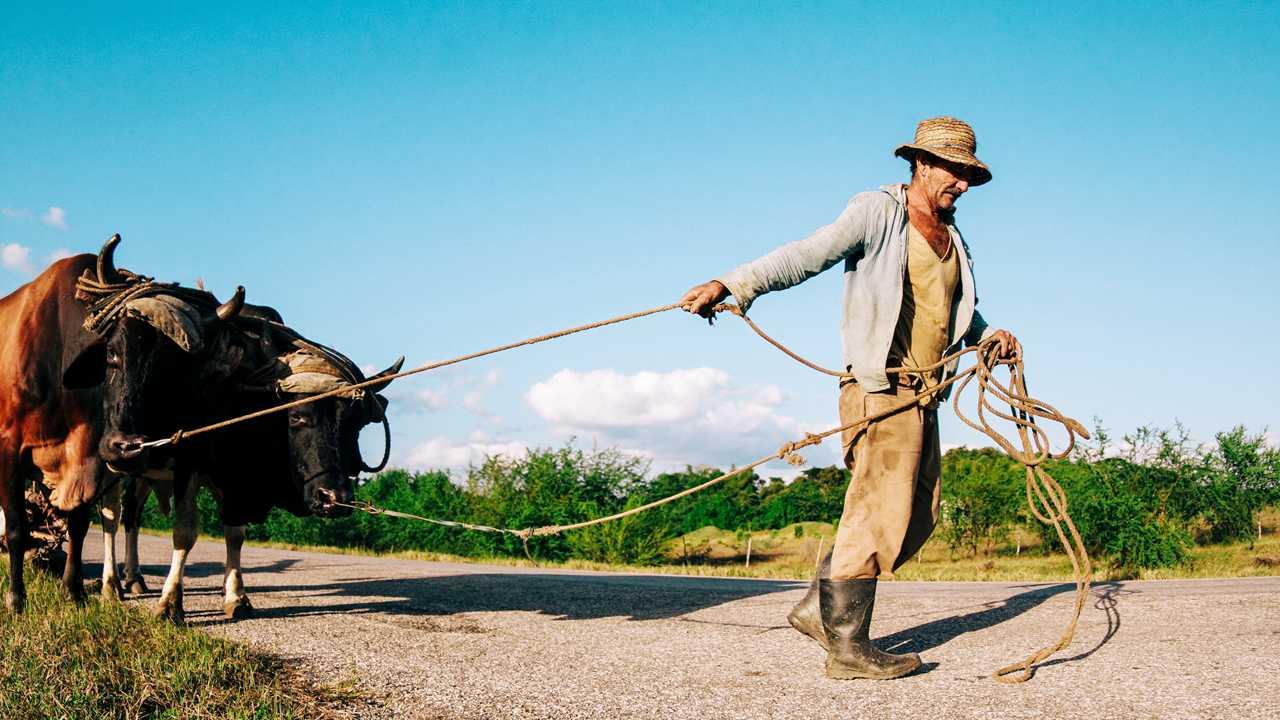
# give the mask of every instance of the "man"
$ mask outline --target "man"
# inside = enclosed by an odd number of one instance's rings
[[[1008,357],[1022,352],[1011,333],[991,330],[978,312],[969,250],[953,222],[956,200],[970,188],[989,182],[992,173],[975,155],[976,140],[971,126],[948,116],[921,121],[912,142],[894,150],[912,166],[908,185],[890,185],[855,196],[834,223],[689,291],[681,300],[684,309],[705,317],[731,293],[744,311],[763,293],[789,288],[843,261],[844,265],[843,359],[846,370],[855,377],[841,382],[839,407],[842,424],[886,409],[918,394],[920,400],[880,420],[844,431],[844,461],[852,472],[832,552],[818,572],[808,594],[788,615],[792,625],[827,648],[826,675],[835,678],[897,678],[915,671],[921,664],[918,654],[892,654],[876,649],[868,637],[878,575],[889,575],[919,550],[937,524],[940,496],[940,456],[936,406],[949,395],[949,387],[931,394],[928,390],[956,372],[955,364],[925,373],[886,372],[893,367],[925,368],[965,344],[972,345],[994,336],[999,354]]]

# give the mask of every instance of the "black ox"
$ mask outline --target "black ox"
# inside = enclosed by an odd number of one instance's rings
[[[114,267],[115,236],[97,256],[83,255],[57,262],[33,281],[0,302],[0,372],[11,381],[0,395],[0,420],[15,448],[0,447],[0,507],[9,519],[20,518],[21,490],[27,479],[39,476],[50,487],[53,504],[68,515],[69,555],[63,581],[74,597],[83,593],[79,572],[89,504],[104,487],[118,492],[104,469],[172,484],[181,508],[193,505],[199,483],[207,484],[222,495],[224,521],[233,526],[261,519],[275,505],[298,514],[342,514],[333,503],[352,497],[351,478],[363,467],[355,441],[361,426],[384,416],[385,401],[373,394],[325,400],[150,452],[141,449],[140,441],[267,406],[292,396],[299,384],[277,345],[276,335],[293,336],[269,308],[244,309],[243,291],[222,305],[206,292],[153,283]],[[162,598],[162,611],[181,617],[181,563],[192,541],[175,529],[175,563],[179,568],[173,590]],[[9,607],[22,608],[21,553],[11,553]],[[86,318],[100,322],[104,307],[115,307],[101,334],[86,332]],[[114,557],[104,567],[104,593],[117,592]],[[10,547],[21,547],[25,528],[11,520],[7,531]],[[106,511],[103,524],[112,527],[115,513]]]

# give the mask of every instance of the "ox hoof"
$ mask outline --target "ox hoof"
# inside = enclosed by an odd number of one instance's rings
[[[84,605],[87,599],[87,596],[83,581],[74,581],[69,583],[65,583],[63,587],[69,598],[75,603],[79,605]]]
[[[155,613],[157,617],[168,620],[179,625],[185,624],[185,615],[183,607],[181,595],[171,597],[165,597],[161,599],[156,608]]]
[[[131,595],[140,596],[147,594],[149,591],[142,578],[136,578],[128,582],[128,590]]]
[[[117,579],[111,578],[102,581],[102,586],[100,592],[102,596],[105,600],[118,602],[122,600],[124,594],[121,585]]]
[[[25,606],[25,596],[9,590],[6,594],[5,604],[9,611],[16,613],[22,613]]]
[[[250,602],[248,597],[243,597],[236,600],[224,602],[223,609],[225,617],[234,620],[241,620],[253,617],[254,609]]]

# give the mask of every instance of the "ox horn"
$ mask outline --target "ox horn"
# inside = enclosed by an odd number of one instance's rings
[[[99,283],[104,285],[117,284],[124,281],[122,277],[115,267],[113,255],[116,247],[121,242],[121,237],[118,233],[113,235],[106,242],[98,254],[96,270]]]
[[[405,361],[405,357],[403,355],[390,366],[370,379],[373,380],[393,375],[399,372]],[[393,381],[389,379],[384,382],[371,385],[366,388],[370,393],[377,393],[384,389]]]
[[[238,286],[236,291],[232,298],[220,305],[216,311],[216,316],[219,320],[226,321],[237,316],[242,310],[244,306],[246,292],[244,286]]]

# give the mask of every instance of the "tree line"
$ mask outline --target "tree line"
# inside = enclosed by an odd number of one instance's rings
[[[1124,568],[1165,567],[1185,562],[1191,546],[1252,539],[1260,510],[1280,502],[1280,451],[1267,443],[1265,435],[1240,427],[1218,434],[1213,443],[1195,444],[1181,426],[1165,429],[1143,427],[1115,443],[1104,428],[1067,460],[1050,461],[1045,468],[1066,489],[1070,512],[1092,555]],[[584,451],[570,443],[562,447],[532,449],[522,458],[491,456],[459,477],[444,471],[385,471],[359,484],[357,498],[381,507],[425,516],[509,528],[572,523],[622,511],[675,493],[720,475],[719,468],[687,468],[681,472],[649,474],[645,461],[612,449]],[[802,521],[838,522],[850,473],[842,467],[809,468],[789,482],[745,472],[697,494],[629,518],[560,535],[530,539],[528,550],[535,558],[553,560],[579,559],[618,564],[666,563],[666,542],[707,525],[733,531],[778,529]],[[936,534],[958,555],[988,554],[1008,544],[1020,529],[1040,535],[1040,553],[1060,550],[1055,531],[1032,518],[1026,502],[1025,468],[997,449],[956,448],[943,455],[942,516]],[[298,544],[364,548],[379,552],[423,550],[475,557],[523,556],[523,543],[509,535],[476,532],[362,513],[338,519],[299,518],[277,509],[264,523],[249,527],[249,538]],[[203,529],[213,533],[220,527],[215,500],[203,493],[199,501]],[[164,529],[172,524],[151,502],[144,513],[144,525]]]

